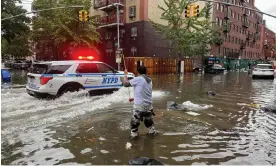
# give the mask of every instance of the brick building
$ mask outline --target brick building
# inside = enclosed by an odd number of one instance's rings
[[[160,19],[161,14],[161,10],[158,9],[158,5],[164,5],[164,1],[150,0],[94,0],[94,7],[89,11],[93,14],[99,14],[103,16],[100,20],[101,24],[99,27],[99,31],[103,39],[100,45],[100,49],[102,60],[107,63],[116,68],[116,64],[117,36],[117,22],[116,14],[117,10],[116,6],[118,5],[120,12],[120,24],[119,22],[120,30],[120,48],[122,48],[125,57],[176,57],[176,55],[170,52],[169,42],[165,40],[160,34],[156,33],[154,28],[153,28],[148,20],[150,19],[156,22],[162,24],[166,23]]]
[[[265,58],[269,60],[276,59],[276,52],[275,48],[276,44],[275,33],[264,25],[264,32],[263,36],[264,40],[264,46],[263,51]]]
[[[237,58],[246,59],[263,59],[262,48],[262,44],[263,42],[261,37],[262,23],[263,22],[261,14],[246,9],[242,9],[237,7],[233,7],[216,3],[218,4],[214,4],[213,11],[213,20],[218,25],[222,27],[224,32],[225,42],[220,46],[212,46],[211,54],[220,57],[234,59],[239,59]],[[226,2],[251,8],[256,8],[254,5],[254,0],[226,0]]]

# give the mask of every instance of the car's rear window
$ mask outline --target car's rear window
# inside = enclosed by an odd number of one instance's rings
[[[71,65],[55,65],[53,66],[49,64],[34,64],[31,69],[31,73],[38,74],[62,74],[69,69]]]
[[[66,71],[72,66],[70,65],[56,65],[54,66],[50,66],[45,74],[62,74]]]
[[[257,65],[257,68],[262,69],[273,69],[272,66],[262,65]]]

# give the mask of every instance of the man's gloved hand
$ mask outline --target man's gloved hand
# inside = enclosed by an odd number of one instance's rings
[[[149,110],[151,111],[153,116],[155,116],[155,112],[154,114],[153,109]]]

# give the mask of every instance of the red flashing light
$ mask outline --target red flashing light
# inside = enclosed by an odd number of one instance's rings
[[[86,59],[91,60],[95,58],[92,56],[86,56],[88,57],[82,56],[78,56],[78,59],[83,60],[81,59]]]
[[[40,84],[43,85],[47,84],[48,81],[54,78],[52,77],[42,77],[44,76],[40,77]]]
[[[88,55],[87,59],[91,60],[95,58],[93,56],[89,56]]]

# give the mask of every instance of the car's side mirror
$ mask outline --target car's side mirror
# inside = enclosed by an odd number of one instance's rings
[[[113,73],[117,73],[118,71],[117,70],[113,70]]]

